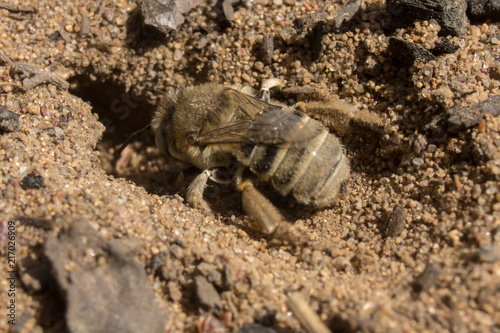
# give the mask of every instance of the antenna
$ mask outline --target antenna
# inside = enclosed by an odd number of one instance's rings
[[[152,127],[151,125],[147,125],[147,126],[143,128],[136,131],[130,135],[124,143],[118,150],[118,155],[120,155],[125,148],[133,141],[135,141],[138,136],[144,132],[152,129]]]

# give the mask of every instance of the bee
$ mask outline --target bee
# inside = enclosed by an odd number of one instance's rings
[[[301,237],[293,234],[291,224],[284,219],[276,207],[257,189],[256,184],[263,183],[269,184],[283,196],[292,196],[299,203],[320,208],[331,206],[335,201],[339,193],[344,191],[350,175],[350,165],[340,140],[328,131],[326,127],[299,110],[270,100],[267,88],[263,90],[262,99],[234,88],[213,83],[208,83],[167,94],[162,98],[150,126],[154,134],[157,147],[162,152],[203,170],[189,186],[186,196],[187,203],[195,207],[206,206],[203,196],[209,180],[217,182],[230,181],[242,195],[243,210],[257,222],[258,229],[266,234],[287,239]]]

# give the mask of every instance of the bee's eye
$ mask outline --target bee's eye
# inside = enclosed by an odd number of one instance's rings
[[[165,136],[166,133],[162,133],[164,132],[160,130],[156,133],[155,138],[155,140],[157,147],[163,155],[168,155],[168,151],[166,143]]]
[[[186,138],[189,145],[194,145],[196,142],[196,137],[194,133],[191,133],[187,135],[187,138]]]

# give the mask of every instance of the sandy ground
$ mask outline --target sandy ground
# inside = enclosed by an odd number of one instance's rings
[[[322,11],[321,2],[255,1],[236,8],[232,24],[223,28],[210,4],[194,8],[176,33],[167,36],[143,26],[138,6],[133,1],[8,1],[12,8],[0,9],[0,106],[18,115],[19,126],[3,124],[0,139],[0,238],[2,260],[0,332],[95,332],[100,331],[235,332],[251,322],[255,332],[266,332],[265,327],[281,332],[304,331],[285,303],[288,295],[297,290],[332,331],[395,332],[500,332],[500,120],[493,110],[466,122],[475,104],[500,94],[500,24],[485,20],[465,26],[464,35],[450,39],[457,51],[406,62],[390,46],[389,37],[398,37],[430,50],[443,41],[438,23],[432,21],[390,31],[383,29],[386,1],[367,1],[364,11],[338,30],[328,29],[322,39],[324,49],[315,61],[315,45],[299,36],[290,36],[309,16]],[[237,194],[225,187],[211,203],[212,211],[195,210],[184,203],[182,191],[198,171],[168,157],[162,157],[147,133],[118,156],[115,150],[134,131],[148,124],[160,94],[173,89],[208,82],[259,87],[263,79],[280,78],[286,87],[313,87],[296,93],[277,91],[274,97],[288,104],[319,97],[338,98],[377,115],[398,139],[396,145],[386,144],[383,134],[355,129],[341,137],[353,168],[348,193],[329,209],[317,211],[265,190],[286,217],[304,229],[312,243],[304,246],[288,246],[262,236],[250,228]],[[15,265],[9,263],[9,221],[15,221]],[[5,277],[11,269],[17,270],[15,296],[9,297],[10,282]],[[6,307],[15,298],[16,326],[9,325]],[[271,54],[262,51],[262,38],[269,35],[275,40]],[[323,8],[332,17],[342,6],[335,2]],[[315,117],[328,124],[328,114]],[[18,10],[20,5],[37,10]]]

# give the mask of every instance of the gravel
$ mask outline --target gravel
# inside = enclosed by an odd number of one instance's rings
[[[440,120],[452,107],[468,108],[500,94],[499,23],[491,21],[460,22],[455,34],[448,31],[455,26],[428,17],[385,31],[386,1],[366,1],[366,8],[336,30],[334,19],[341,9],[341,3],[278,1],[255,1],[233,7],[231,24],[221,24],[211,5],[200,5],[183,14],[185,22],[170,35],[149,33],[134,1],[93,1],[67,2],[41,0],[8,3],[13,6],[25,6],[37,10],[17,11],[0,7],[0,106],[18,115],[19,129],[0,132],[0,244],[4,250],[8,220],[16,221],[16,257],[20,274],[16,294],[16,312],[23,331],[42,332],[63,331],[67,326],[65,298],[61,298],[52,275],[31,275],[23,267],[48,267],[42,250],[71,227],[86,221],[99,238],[101,246],[114,249],[117,239],[126,243],[116,251],[137,263],[133,276],[143,276],[141,287],[152,290],[147,299],[154,299],[154,313],[166,332],[191,332],[211,327],[232,333],[258,323],[262,330],[301,331],[300,324],[285,305],[288,294],[298,291],[307,296],[307,302],[331,330],[376,332],[405,328],[410,331],[493,331],[500,326],[500,263],[498,259],[500,215],[500,120],[496,114],[484,113],[469,126],[448,132]],[[168,91],[209,81],[237,85],[247,84],[258,90],[263,79],[280,78],[284,86],[270,96],[290,105],[313,98],[344,101],[353,105],[353,112],[374,112],[397,138],[395,146],[384,144],[387,132],[379,131],[372,140],[358,129],[341,137],[353,170],[348,192],[331,208],[318,211],[266,192],[287,219],[299,225],[313,242],[301,247],[283,246],[250,229],[239,198],[230,188],[221,188],[220,195],[209,203],[213,210],[194,210],[184,203],[182,192],[199,171],[160,154],[147,134],[117,156],[116,151],[131,133],[147,125],[160,95]],[[410,42],[430,51],[446,41],[459,46],[453,53],[435,53],[433,59],[416,58],[404,66],[388,49],[390,37]],[[221,297],[216,307],[200,307],[195,281],[203,277]],[[414,291],[414,281],[431,263],[440,269],[436,278],[421,281],[420,293]],[[105,273],[116,254],[104,254],[101,262],[88,250],[76,258],[92,259]],[[42,177],[43,187],[23,189],[24,177]],[[265,56],[259,55],[258,40],[273,38]],[[310,29],[319,20],[324,26],[311,46]],[[390,238],[384,231],[390,215],[398,228]],[[299,38],[286,42],[281,36],[292,26]],[[70,273],[73,266],[58,267],[60,277]],[[10,330],[5,315],[0,320],[0,331]],[[8,280],[0,283],[0,293],[7,296]],[[89,267],[78,267],[81,277],[89,273]],[[3,272],[9,271],[6,258],[0,262]]]

